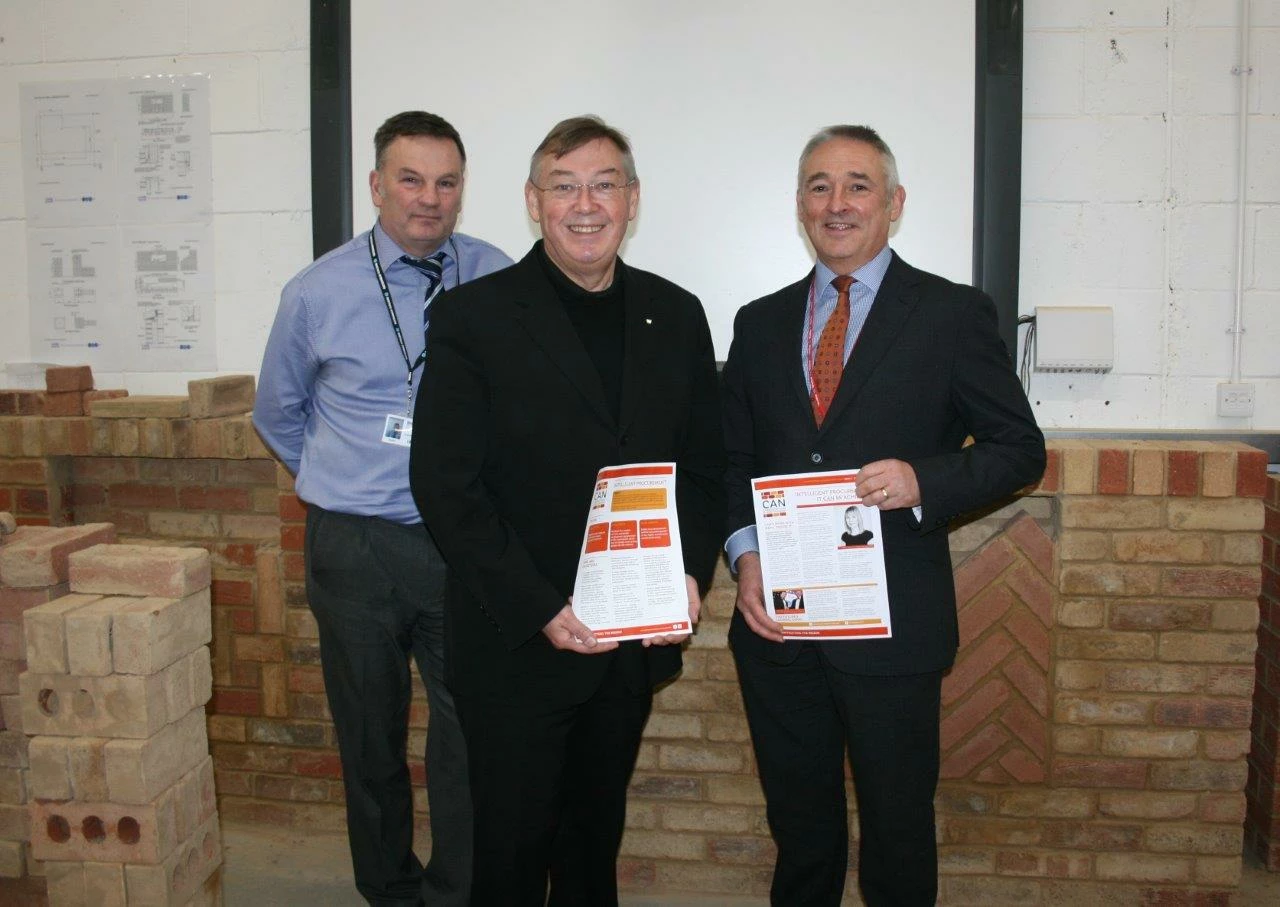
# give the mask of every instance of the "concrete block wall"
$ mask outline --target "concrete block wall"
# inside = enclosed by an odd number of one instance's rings
[[[201,2],[197,0],[134,0],[113,4],[88,4],[75,0],[42,0],[27,5],[9,5],[0,15],[0,192],[0,307],[7,330],[0,334],[0,362],[29,360],[26,235],[22,180],[18,84],[25,82],[204,73],[211,76],[212,186],[218,369],[256,374],[282,284],[311,259],[309,97],[309,5],[307,0]],[[137,393],[174,393],[196,374],[136,373],[125,378],[107,373],[99,377]]]
[[[1238,61],[1236,0],[1099,3],[1088,0],[1033,0],[1025,5],[1023,184],[1020,306],[1111,305],[1115,315],[1115,366],[1109,375],[1034,374],[1030,394],[1038,420],[1044,427],[1275,429],[1280,423],[1280,268],[1274,253],[1280,232],[1280,6],[1275,0],[1252,0],[1247,212],[1245,225],[1243,378],[1257,386],[1253,419],[1226,419],[1216,416],[1216,384],[1230,375],[1235,281],[1238,78],[1230,72]]]
[[[1260,615],[1256,661],[1256,684],[1253,698],[1252,745],[1248,766],[1248,814],[1245,828],[1248,849],[1269,869],[1280,872],[1280,477],[1271,476],[1267,491],[1262,561],[1263,581],[1259,599]]]

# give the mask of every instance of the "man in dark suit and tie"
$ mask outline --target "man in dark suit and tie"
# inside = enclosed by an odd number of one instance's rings
[[[526,206],[544,235],[523,260],[505,270],[442,295],[433,306],[426,372],[416,409],[410,473],[414,496],[452,571],[446,609],[446,658],[467,745],[476,820],[472,907],[541,907],[548,903],[589,907],[616,904],[616,858],[623,830],[626,790],[656,685],[674,676],[682,664],[678,637],[623,643],[601,641],[576,617],[570,599],[598,469],[622,463],[676,461],[676,496],[690,617],[694,622],[714,568],[723,526],[723,451],[713,347],[699,300],[665,279],[622,263],[617,252],[639,203],[639,185],[629,145],[621,134],[594,117],[577,117],[556,125],[532,155]]]
[[[998,334],[994,307],[987,295],[909,266],[887,246],[890,229],[905,201],[892,153],[874,129],[836,125],[814,135],[800,156],[797,213],[819,259],[806,278],[740,309],[723,380],[731,564],[738,573],[739,589],[730,635],[777,852],[771,903],[785,907],[840,904],[849,854],[843,759],[848,749],[858,804],[860,889],[867,905],[933,905],[938,891],[933,801],[939,770],[940,686],[959,644],[946,526],[954,517],[1007,496],[1041,477],[1045,460],[1044,442]],[[859,468],[857,492],[864,502],[879,507],[893,638],[819,642],[783,641],[781,627],[767,615],[749,481],[758,476]]]

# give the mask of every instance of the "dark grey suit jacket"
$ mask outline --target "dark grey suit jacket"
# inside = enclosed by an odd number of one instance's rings
[[[892,675],[941,670],[953,663],[958,641],[954,586],[945,526],[955,517],[994,502],[1040,479],[1045,463],[1044,441],[1000,339],[993,302],[985,294],[909,266],[894,255],[821,429],[816,425],[804,380],[801,334],[812,273],[801,281],[743,307],[737,315],[733,342],[724,371],[724,416],[728,459],[727,482],[730,533],[754,522],[749,483],[752,477],[855,468],[886,457],[904,460],[914,468],[922,495],[923,526],[907,508],[883,512],[882,526],[893,638],[819,643],[836,666],[850,673]],[[747,646],[768,660],[786,663],[795,657],[799,643],[771,643],[754,634],[736,613],[730,635],[734,646]]]

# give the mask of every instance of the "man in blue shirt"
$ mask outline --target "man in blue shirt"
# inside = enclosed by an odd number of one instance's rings
[[[262,438],[296,476],[296,493],[308,506],[305,546],[308,601],[318,623],[324,680],[342,759],[350,843],[357,888],[372,905],[466,905],[470,891],[472,828],[465,747],[443,669],[443,602],[446,568],[410,494],[408,465],[413,403],[420,382],[431,302],[440,291],[508,266],[512,260],[488,243],[454,232],[463,195],[465,152],[457,130],[435,114],[412,110],[389,118],[375,134],[376,167],[370,174],[371,196],[380,213],[374,227],[307,266],[285,286],[264,357],[253,420]],[[429,712],[426,758],[432,854],[425,871],[413,851],[413,806],[405,744],[411,695],[410,655],[427,685]]]

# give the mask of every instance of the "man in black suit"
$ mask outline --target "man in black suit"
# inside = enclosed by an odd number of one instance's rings
[[[626,791],[655,686],[675,675],[682,664],[678,637],[620,643],[601,641],[575,616],[570,599],[598,469],[621,463],[676,461],[676,495],[691,621],[711,580],[723,527],[723,451],[713,347],[699,300],[658,276],[624,265],[617,252],[638,206],[639,186],[629,144],[621,134],[593,116],[558,123],[534,152],[526,192],[527,209],[544,236],[519,264],[444,294],[433,305],[426,373],[414,416],[418,426],[411,452],[411,484],[415,498],[452,571],[446,611],[446,658],[467,744],[475,814],[473,907],[542,907],[548,892],[551,905],[616,905],[616,858],[623,830]]]
[[[889,227],[901,214],[905,198],[890,149],[870,127],[836,126],[815,134],[801,154],[797,194],[798,216],[817,253],[818,265],[803,280],[740,309],[724,376],[730,562],[739,574],[739,590],[730,635],[777,852],[771,902],[788,907],[840,904],[849,854],[842,756],[848,748],[858,803],[860,889],[868,906],[934,904],[938,888],[933,803],[939,768],[940,685],[959,644],[946,526],[954,517],[1007,496],[1041,476],[1045,459],[1043,440],[1000,339],[992,300],[980,292],[916,269],[888,249]],[[820,642],[783,641],[782,628],[767,615],[749,480],[766,475],[860,468],[856,491],[866,503],[879,507],[893,638]]]

